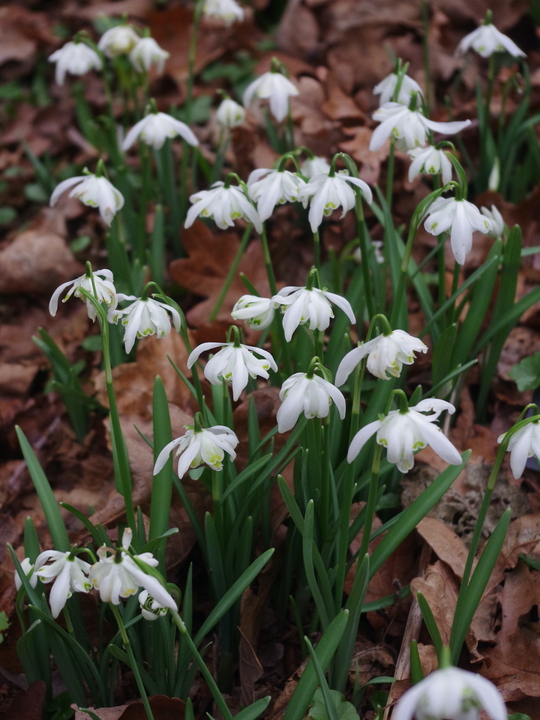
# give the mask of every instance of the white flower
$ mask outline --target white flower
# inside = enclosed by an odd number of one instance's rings
[[[247,183],[249,197],[257,203],[257,211],[262,223],[271,216],[276,205],[287,202],[295,202],[299,200],[300,188],[307,183],[298,175],[289,171],[283,171],[262,168],[251,171]],[[303,197],[303,207],[307,207],[307,198]]]
[[[167,608],[163,606],[152,597],[147,590],[142,590],[138,597],[141,613],[146,620],[150,621],[154,621],[167,613]]]
[[[132,26],[128,25],[119,25],[107,30],[99,40],[98,47],[108,58],[114,58],[121,55],[130,53],[133,48],[142,40]]]
[[[526,54],[508,37],[496,29],[493,24],[484,24],[463,38],[457,47],[455,54],[459,56],[465,54],[471,47],[484,58],[490,57],[495,52],[507,52],[515,57],[526,57]]]
[[[440,149],[439,150],[432,146],[428,146],[424,148],[415,148],[407,151],[412,160],[409,170],[408,178],[410,182],[421,173],[432,174],[442,174],[442,181],[444,185],[451,181],[452,177],[452,164],[444,150]]]
[[[338,206],[343,208],[341,219],[350,210],[355,207],[355,193],[348,183],[358,186],[369,205],[372,201],[372,194],[368,185],[363,181],[355,177],[349,176],[348,171],[342,170],[331,177],[327,174],[319,174],[310,178],[308,183],[300,188],[299,195],[300,200],[310,199],[309,221],[313,232],[317,232],[324,216],[328,217]]]
[[[223,127],[229,129],[240,125],[245,121],[246,112],[244,108],[236,102],[230,98],[225,98],[220,104],[216,113],[216,121]]]
[[[115,551],[105,545],[97,549],[99,561],[90,568],[90,579],[94,588],[98,589],[102,601],[118,605],[121,598],[126,598],[136,593],[140,586],[147,591],[161,607],[177,610],[177,606],[174,600],[157,578],[148,574],[137,564],[136,559],[152,568],[158,566],[158,561],[149,551],[132,557],[128,553],[132,537],[132,531],[127,527],[123,534],[121,546]]]
[[[530,422],[525,425],[514,433],[510,438],[507,449],[510,454],[510,464],[512,472],[517,481],[523,474],[528,458],[534,456],[540,460],[540,424],[537,422]],[[504,440],[506,433],[498,437],[498,444]]]
[[[480,675],[453,667],[448,667],[433,672],[402,695],[398,701],[392,716],[393,720],[412,720],[413,716],[418,720],[478,720],[480,710],[484,710],[493,720],[507,720],[508,716],[503,700],[499,692],[492,683]]]
[[[277,413],[278,431],[283,434],[294,427],[302,411],[307,418],[323,418],[328,416],[332,400],[336,405],[341,419],[345,419],[346,405],[344,396],[332,383],[316,375],[309,378],[306,373],[299,372],[294,374],[283,383],[279,396],[283,402]]]
[[[401,150],[407,150],[417,147],[423,147],[426,143],[428,130],[445,134],[455,134],[470,125],[471,121],[436,122],[428,119],[418,110],[411,110],[400,103],[390,102],[377,109],[372,118],[381,123],[374,131],[368,148],[372,151],[378,150],[391,135],[398,140],[397,147]]]
[[[398,76],[396,73],[391,73],[374,87],[373,93],[380,96],[379,102],[380,106],[392,101],[397,84]],[[404,74],[396,102],[408,106],[410,102],[413,93],[417,93],[423,97],[422,89],[415,80]]]
[[[82,42],[69,42],[49,56],[48,61],[56,63],[55,76],[57,85],[63,85],[65,79],[66,71],[73,75],[82,75],[92,69],[102,70],[102,62],[98,54],[90,47]]]
[[[212,185],[211,189],[201,191],[190,196],[190,200],[193,204],[186,216],[185,227],[189,228],[198,216],[214,219],[219,228],[226,229],[233,226],[236,219],[243,218],[252,223],[258,232],[262,232],[262,224],[256,209],[251,203],[240,187],[234,186],[225,187],[224,182],[218,181]]]
[[[34,566],[31,562],[29,558],[25,557],[21,562],[21,568],[25,575],[29,580],[31,587],[34,588],[37,586],[38,577],[34,571]],[[20,576],[16,570],[14,580],[17,592],[22,586],[22,581]]]
[[[54,206],[62,194],[71,187],[73,187],[68,197],[74,197],[79,199],[86,205],[92,207],[97,207],[103,220],[110,225],[117,211],[123,207],[124,203],[124,199],[122,195],[110,182],[106,177],[98,177],[93,174],[86,174],[86,175],[70,178],[60,183],[53,192],[50,199],[50,205]]]
[[[309,290],[305,287],[287,286],[279,291],[272,299],[277,304],[284,308],[283,325],[286,342],[290,341],[295,330],[301,324],[308,324],[310,330],[326,330],[330,323],[330,319],[335,317],[330,303],[337,305],[347,316],[352,324],[356,322],[352,308],[348,300],[337,294],[315,288]]]
[[[159,46],[157,42],[152,37],[145,37],[138,40],[137,44],[130,50],[129,59],[134,68],[140,73],[148,72],[154,62],[157,66],[157,71],[160,75],[163,71],[165,62],[170,54]]]
[[[331,165],[327,162],[326,158],[316,156],[306,159],[301,165],[302,174],[309,179],[320,174],[328,175]]]
[[[382,334],[375,338],[358,346],[346,354],[339,366],[336,373],[335,383],[339,388],[346,380],[363,358],[367,356],[367,368],[374,375],[384,380],[390,379],[388,375],[399,377],[403,364],[410,365],[414,362],[416,352],[426,353],[428,348],[421,340],[410,335],[405,331],[398,329],[387,335]]]
[[[218,425],[196,431],[192,426],[184,426],[186,430],[184,435],[167,444],[159,454],[155,464],[153,474],[159,473],[166,463],[172,450],[176,450],[175,455],[180,457],[178,464],[177,473],[180,478],[189,470],[205,464],[217,471],[221,471],[225,451],[233,461],[236,457],[235,449],[239,441],[235,433],[226,426]]]
[[[117,301],[128,300],[133,300],[132,304],[124,309],[112,308],[108,315],[109,322],[116,324],[120,318],[125,329],[124,340],[126,353],[130,353],[135,343],[135,339],[155,335],[159,338],[167,336],[171,330],[171,324],[170,313],[175,330],[180,331],[181,319],[177,310],[166,303],[148,298],[138,298],[120,293]]]
[[[424,399],[404,413],[399,410],[390,411],[384,419],[375,421],[362,428],[354,437],[349,448],[347,459],[349,463],[353,462],[369,438],[376,433],[376,442],[387,448],[387,458],[390,463],[394,463],[403,474],[407,472],[414,466],[414,452],[423,448],[429,444],[438,455],[448,463],[457,465],[461,463],[461,456],[439,427],[432,425],[443,411],[447,409],[450,414],[455,413],[455,407],[446,401],[435,399]],[[428,416],[421,413],[429,411],[434,413]]]
[[[271,354],[262,348],[248,346],[242,344],[205,342],[192,351],[188,358],[187,364],[188,368],[192,367],[202,353],[217,347],[223,347],[207,363],[204,369],[204,374],[211,384],[220,385],[223,380],[232,383],[234,401],[236,401],[248,383],[249,377],[254,378],[258,376],[269,379],[268,369],[270,368],[276,373],[278,368]],[[261,355],[262,359],[255,357],[254,353]]]
[[[88,315],[94,322],[97,315],[97,311],[91,301],[83,296],[80,291],[81,288],[92,294],[100,303],[104,303],[111,309],[115,309],[118,301],[117,293],[113,283],[113,274],[109,269],[104,269],[93,272],[91,278],[86,274],[79,277],[74,280],[62,284],[56,289],[51,298],[49,305],[49,312],[54,317],[57,311],[59,298],[63,291],[70,286],[72,286],[61,302],[66,302],[72,295],[86,301]]]
[[[91,589],[92,585],[88,577],[90,564],[80,559],[70,551],[66,552],[48,550],[41,553],[37,558],[35,564],[35,573],[42,582],[47,583],[56,580],[50,592],[49,601],[53,617],[57,618],[73,591],[86,593]],[[46,565],[49,560],[53,560],[50,564]]]
[[[275,119],[280,122],[286,117],[289,107],[289,97],[298,95],[299,92],[295,85],[280,72],[267,72],[258,78],[248,86],[243,95],[243,103],[245,107],[249,106],[254,98],[269,99],[270,110]]]
[[[483,206],[481,208],[481,214],[488,219],[491,224],[491,229],[488,234],[496,238],[497,238],[503,235],[505,225],[504,220],[499,210],[495,205],[491,205],[491,210]]]
[[[275,314],[275,310],[278,305],[274,300],[252,295],[243,295],[235,304],[231,313],[233,318],[243,320],[247,326],[254,329],[261,330],[267,327],[272,323]]]
[[[205,0],[203,7],[203,14],[207,17],[214,18],[222,20],[229,25],[236,21],[243,21],[244,11],[234,0]]]
[[[129,131],[122,144],[122,148],[124,151],[133,145],[137,137],[156,149],[160,149],[168,138],[173,138],[179,135],[189,144],[193,146],[198,145],[198,140],[190,128],[184,123],[165,113],[160,112],[156,113],[151,112],[144,118],[135,124],[133,128]]]
[[[485,234],[489,233],[492,227],[490,220],[481,214],[476,206],[465,200],[457,200],[453,198],[438,198],[429,208],[427,212],[428,216],[424,226],[429,233],[437,235],[447,231],[451,231],[450,240],[456,262],[461,265],[465,262],[466,257],[472,246],[472,233],[476,230]]]

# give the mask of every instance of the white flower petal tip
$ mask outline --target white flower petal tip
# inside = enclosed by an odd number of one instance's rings
[[[244,123],[246,115],[246,110],[236,102],[230,98],[225,98],[220,104],[216,112],[216,121],[223,127],[229,129],[236,127]]]
[[[488,680],[480,675],[453,667],[448,667],[433,672],[406,692],[398,701],[392,716],[393,720],[412,720],[414,716],[418,720],[478,720],[481,709],[493,720],[508,720],[507,711],[502,697],[496,687]]]
[[[240,187],[236,186],[225,187],[224,183],[220,181],[213,184],[210,190],[204,190],[190,196],[190,200],[193,204],[188,211],[185,223],[186,228],[191,227],[197,217],[213,219],[221,230],[234,226],[235,219],[243,219],[253,224],[258,233],[262,233],[262,223],[256,208],[252,204],[250,200]]]
[[[94,296],[98,302],[103,303],[108,307],[109,311],[116,308],[118,301],[118,296],[113,281],[113,275],[110,270],[104,269],[93,272],[92,277],[87,276],[86,274],[79,277],[72,281],[62,284],[56,289],[51,298],[49,305],[49,311],[53,318],[56,314],[60,297],[67,288],[70,288],[61,302],[66,302],[72,295],[86,302],[89,317],[94,321],[97,315],[97,312],[92,302],[81,293],[82,288]]]
[[[276,205],[288,202],[295,202],[299,200],[301,188],[307,183],[298,175],[287,170],[258,169],[251,173],[247,182],[249,196],[257,205],[257,209],[261,222],[266,221],[272,214]],[[307,204],[307,200],[304,200],[304,208]]]
[[[491,220],[481,213],[476,206],[465,200],[457,200],[453,198],[438,198],[429,208],[424,227],[430,234],[437,235],[443,232],[450,231],[450,238],[452,250],[457,263],[463,266],[467,255],[472,247],[472,239],[473,231],[478,231],[487,234],[491,232],[492,228]]]
[[[118,25],[106,31],[99,40],[98,47],[108,58],[114,58],[124,54],[129,54],[137,44],[142,40],[133,27],[129,25]]]
[[[117,300],[134,300],[129,306],[123,309],[112,308],[108,314],[108,321],[116,324],[120,320],[125,329],[124,343],[127,354],[131,352],[136,339],[156,335],[159,339],[167,336],[171,330],[171,321],[176,330],[180,331],[181,317],[177,310],[166,303],[149,298],[142,298],[138,299],[131,296],[125,296],[120,294]]]
[[[514,433],[509,440],[507,450],[510,454],[510,465],[514,478],[517,480],[521,478],[525,469],[528,458],[535,457],[540,460],[540,424],[537,422],[531,422],[526,424]],[[504,440],[506,434],[502,434],[498,439],[498,444]]]
[[[166,140],[179,136],[192,146],[198,146],[198,140],[189,126],[167,114],[159,112],[149,114],[135,125],[128,133],[122,145],[124,151],[130,148],[137,138],[157,150],[163,146]]]
[[[375,95],[380,95],[380,104],[381,106],[393,100],[398,80],[398,74],[392,73],[375,86],[373,93]],[[411,100],[413,93],[417,93],[423,97],[423,93],[421,88],[415,80],[404,74],[401,84],[398,96],[396,102],[408,106]]]
[[[388,335],[382,334],[347,353],[341,362],[336,373],[335,383],[339,387],[344,384],[349,376],[363,358],[367,356],[367,368],[371,374],[384,380],[400,376],[403,365],[411,365],[415,359],[415,353],[421,352],[426,353],[429,349],[421,340],[410,335],[402,330],[394,330]]]
[[[220,20],[229,25],[235,22],[244,20],[244,9],[234,0],[205,0],[203,7],[203,15],[208,18]]]
[[[341,392],[330,382],[316,375],[308,378],[306,373],[295,373],[285,381],[279,394],[282,404],[278,410],[277,414],[278,432],[283,433],[293,429],[302,411],[307,418],[323,418],[328,416],[332,402],[336,405],[341,419],[345,418],[346,406],[345,399]]]
[[[236,457],[235,449],[239,442],[235,433],[225,426],[214,426],[196,431],[192,426],[185,426],[186,431],[184,435],[174,440],[163,448],[156,461],[153,472],[155,476],[165,465],[171,452],[175,451],[175,455],[179,457],[177,473],[181,479],[189,469],[193,469],[204,464],[215,470],[222,471],[224,454],[228,454],[233,461]]]
[[[342,207],[341,219],[350,210],[355,207],[356,198],[354,190],[350,186],[351,184],[359,188],[366,201],[371,204],[373,199],[371,190],[365,182],[356,177],[350,176],[346,170],[341,170],[331,177],[326,172],[311,177],[308,182],[301,187],[299,193],[299,200],[310,201],[309,220],[313,233],[318,231],[324,217],[330,216],[335,209]]]
[[[243,103],[246,108],[250,105],[254,98],[265,99],[269,99],[270,110],[275,119],[279,122],[283,121],[287,115],[289,108],[289,98],[298,95],[299,91],[291,81],[279,72],[267,72],[258,78],[248,86],[244,93],[243,99]]]
[[[347,459],[349,463],[353,462],[369,438],[376,433],[376,442],[387,449],[387,458],[390,463],[396,464],[401,473],[406,473],[414,466],[414,452],[429,445],[446,463],[457,465],[462,463],[461,455],[444,434],[440,428],[433,424],[438,418],[441,412],[447,410],[452,414],[455,410],[454,406],[445,401],[434,399],[427,399],[403,413],[398,410],[390,411],[384,419],[369,424],[360,430],[352,440],[348,453]],[[431,415],[422,414],[431,411]]]
[[[98,208],[101,216],[107,225],[111,224],[116,212],[124,206],[124,199],[121,193],[104,177],[97,177],[93,173],[68,179],[60,183],[53,192],[50,199],[50,205],[54,206],[62,194],[72,187],[69,197],[75,197],[88,206]]]
[[[502,33],[492,24],[483,24],[474,31],[464,37],[457,46],[455,54],[460,57],[472,48],[484,58],[489,58],[494,52],[507,52],[514,57],[526,57],[526,55],[512,40]]]
[[[283,327],[286,341],[289,342],[299,325],[305,325],[312,331],[317,330],[324,331],[329,327],[330,321],[334,316],[332,304],[337,305],[347,316],[350,322],[354,324],[356,320],[350,303],[342,296],[316,288],[310,289],[299,287],[290,286],[280,290],[272,299],[276,307],[281,307],[283,314]]]
[[[148,72],[153,64],[155,64],[160,75],[163,71],[165,62],[170,56],[168,52],[162,49],[154,39],[150,37],[145,37],[138,40],[137,44],[132,48],[129,54],[129,59],[132,65],[139,73]]]
[[[90,47],[82,42],[68,42],[63,47],[56,51],[48,58],[49,62],[56,62],[55,79],[58,85],[63,85],[66,73],[79,76],[84,74],[92,69],[98,70],[102,70],[102,61],[98,54]]]

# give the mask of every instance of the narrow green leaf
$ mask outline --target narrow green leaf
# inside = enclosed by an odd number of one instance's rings
[[[440,659],[443,646],[443,642],[433,613],[424,595],[420,591],[417,594],[417,599],[422,616],[427,629],[437,653],[437,655]]]
[[[242,710],[235,716],[235,720],[255,720],[265,711],[269,704],[271,700],[271,696],[267,696],[255,702],[251,705],[247,707]]]
[[[165,535],[168,529],[172,494],[173,478],[173,458],[171,453],[163,468],[153,477],[150,516],[149,540]],[[160,377],[156,376],[154,381],[153,394],[153,424],[154,446],[154,465],[161,450],[172,441],[172,433],[168,402],[164,386]],[[159,547],[158,556],[163,571],[165,545]]]

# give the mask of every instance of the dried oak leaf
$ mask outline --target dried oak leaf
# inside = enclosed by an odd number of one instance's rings
[[[424,540],[442,561],[448,564],[457,577],[462,577],[465,564],[468,553],[468,550],[462,540],[454,531],[438,518],[426,516],[421,520],[416,529]]]
[[[457,579],[454,574],[445,563],[438,560],[432,566],[428,567],[424,578],[414,578],[410,584],[414,596],[419,592],[423,594],[432,612],[444,643],[448,645],[457,601],[458,587]]]
[[[182,720],[185,716],[185,702],[178,698],[171,698],[164,695],[156,695],[148,698],[151,709],[155,720]],[[146,720],[147,716],[141,699],[129,704],[121,706],[104,708],[89,708],[95,716],[102,720]],[[88,714],[78,709],[77,705],[71,705],[75,711],[74,720],[88,720]]]
[[[33,60],[35,54],[39,46],[56,44],[56,39],[50,29],[50,22],[46,13],[32,11],[14,4],[0,8],[0,65],[8,61],[24,62]]]
[[[370,185],[378,184],[380,180],[381,163],[387,159],[389,151],[389,144],[387,141],[378,151],[370,151],[369,145],[373,131],[366,127],[360,127],[348,128],[341,128],[346,135],[351,136],[351,140],[340,143],[339,148],[350,155],[356,162],[361,163],[361,168],[359,172],[359,177]]]
[[[442,12],[455,23],[466,20],[474,21],[478,26],[484,20],[487,10],[491,10],[493,14],[493,23],[502,31],[516,24],[530,8],[529,0],[515,0],[510,3],[506,0],[433,0],[432,5],[434,9]]]

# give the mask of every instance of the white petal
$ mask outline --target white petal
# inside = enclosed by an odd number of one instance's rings
[[[347,461],[351,464],[358,455],[367,441],[378,431],[382,424],[381,420],[377,420],[363,427],[354,437],[350,445],[347,456]]]

